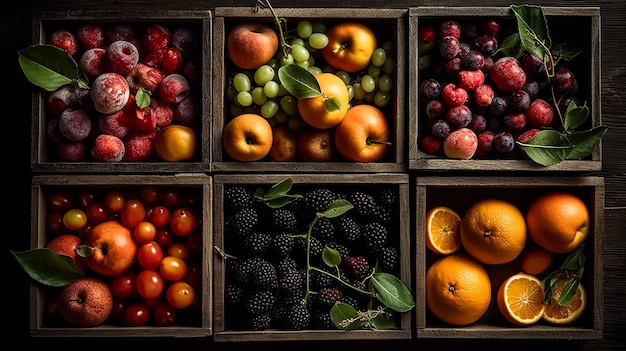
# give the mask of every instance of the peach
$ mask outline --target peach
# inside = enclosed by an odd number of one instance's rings
[[[91,150],[91,155],[95,160],[105,162],[118,162],[122,160],[125,153],[125,146],[122,140],[115,136],[107,134],[101,134],[94,139],[94,144]]]
[[[475,133],[468,128],[461,128],[451,132],[443,141],[443,147],[445,155],[449,158],[469,160],[475,153],[478,146],[478,139]]]
[[[69,323],[75,326],[82,327],[94,327],[100,325],[106,321],[112,311],[113,299],[110,287],[104,280],[96,277],[84,277],[78,279],[63,287],[59,296],[58,305],[58,310],[62,318]]]
[[[130,93],[130,89],[128,83],[124,77],[118,73],[108,72],[97,77],[94,81],[90,90],[91,98],[94,104],[94,107],[98,112],[107,114],[119,111],[125,106],[129,99]]]
[[[278,49],[278,36],[275,30],[267,25],[261,23],[251,22],[247,22],[236,25],[228,34],[226,46],[228,56],[234,64],[243,69],[255,69],[268,62],[272,59]]]

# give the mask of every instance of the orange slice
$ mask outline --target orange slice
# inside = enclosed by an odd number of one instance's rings
[[[562,278],[557,281],[555,289],[551,296],[550,301],[551,303],[546,306],[543,318],[548,322],[553,324],[562,325],[569,324],[577,320],[583,313],[586,307],[587,302],[586,299],[586,292],[582,284],[578,284],[577,292],[572,300],[566,305],[561,306],[558,303],[559,298],[564,287],[568,279]]]
[[[427,247],[433,251],[440,254],[452,254],[461,248],[460,230],[461,218],[454,210],[444,206],[439,206],[432,209],[427,213],[426,220],[426,239]]]
[[[546,307],[543,303],[545,295],[541,285],[541,281],[535,276],[520,272],[509,277],[502,283],[498,291],[497,300],[499,309],[502,314],[507,320],[516,325],[525,326],[535,323],[541,319],[544,313]]]

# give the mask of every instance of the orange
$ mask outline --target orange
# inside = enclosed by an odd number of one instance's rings
[[[191,127],[180,125],[169,125],[159,130],[156,135],[154,141],[155,152],[160,158],[166,161],[175,162],[193,159],[195,154],[196,144],[196,137],[195,130]]]
[[[363,70],[369,65],[373,53],[377,47],[377,42],[376,37],[372,30],[367,26],[361,23],[355,22],[341,22],[329,28],[326,33],[329,40],[328,45],[322,49],[322,54],[329,65],[338,70],[343,70],[347,72],[357,72]]]
[[[487,264],[503,264],[514,260],[521,252],[525,246],[527,234],[525,219],[522,213],[516,206],[509,202],[497,199],[487,199],[476,202],[468,209],[462,219],[460,233],[462,244],[466,251],[480,262]]]
[[[350,108],[341,122],[336,128],[335,133],[335,146],[339,154],[350,161],[357,162],[375,162],[384,157],[390,145],[389,138],[389,126],[386,118],[382,111],[374,106],[366,104],[362,104]]]
[[[461,218],[454,210],[444,206],[438,206],[433,208],[427,213],[426,220],[426,243],[428,248],[437,253],[442,254],[452,254],[461,248],[460,230]]]
[[[309,98],[301,98],[297,100],[298,111],[303,120],[308,124],[316,128],[323,129],[331,128],[339,124],[343,119],[348,111],[349,101],[349,95],[347,87],[343,80],[338,76],[333,73],[326,72],[314,75],[319,85],[323,95]],[[325,106],[326,100],[336,98],[338,109],[329,112]]]
[[[545,307],[543,303],[544,297],[544,292],[541,285],[541,281],[535,276],[520,272],[509,277],[500,285],[497,296],[497,301],[499,309],[503,316],[509,321],[514,324],[521,325],[527,325],[534,324],[542,318]]]
[[[475,322],[485,314],[491,302],[491,283],[487,271],[479,262],[465,254],[456,253],[441,258],[431,265],[426,274],[426,295],[427,305],[430,311],[445,323],[458,326],[468,325]]]
[[[588,236],[590,228],[590,219],[587,207],[583,201],[572,193],[561,191],[546,194],[534,200],[527,211],[526,218],[529,234],[535,242],[550,251],[561,254],[572,252],[582,244]]]
[[[262,159],[268,155],[273,143],[273,132],[270,123],[263,117],[257,114],[251,113],[247,113],[238,116],[229,121],[223,129],[222,142],[224,149],[229,156],[238,161],[257,161]]]
[[[575,321],[581,317],[586,307],[587,301],[586,292],[582,284],[578,284],[577,290],[573,299],[567,304],[563,306],[559,305],[558,301],[565,285],[568,280],[567,278],[559,278],[556,283],[556,286],[550,297],[550,302],[546,307],[544,312],[543,319],[550,323],[561,325],[569,324]]]
[[[542,273],[549,268],[552,263],[553,258],[554,254],[540,246],[533,245],[525,249],[524,249],[520,255],[520,269],[525,273],[533,275],[537,275]]]

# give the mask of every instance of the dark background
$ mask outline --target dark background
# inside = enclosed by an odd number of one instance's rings
[[[62,0],[39,1],[22,0],[4,2],[0,17],[1,120],[2,146],[0,153],[4,181],[2,251],[4,275],[2,290],[3,349],[18,348],[39,349],[55,348],[100,350],[140,348],[147,350],[181,350],[198,349],[233,350],[251,346],[256,350],[295,348],[299,350],[325,349],[329,350],[354,349],[371,350],[388,347],[399,349],[466,349],[501,350],[506,348],[545,350],[626,350],[626,344],[626,149],[624,145],[626,138],[626,56],[626,11],[622,1],[539,1],[527,3],[542,6],[598,6],[601,10],[601,68],[602,124],[610,128],[603,140],[603,171],[586,174],[605,177],[604,278],[604,338],[592,341],[542,340],[417,339],[397,341],[329,341],[234,344],[214,343],[211,338],[173,339],[154,338],[128,339],[97,339],[91,338],[51,339],[29,338],[29,304],[28,293],[29,281],[8,250],[18,251],[30,248],[30,207],[31,85],[24,77],[18,64],[17,51],[31,44],[31,19],[37,11],[155,9],[212,9],[218,6],[252,6],[253,1],[131,0],[126,1]],[[330,0],[272,0],[273,7],[306,7],[405,8],[419,6],[510,6],[510,1],[496,0],[488,2],[476,0],[427,1],[377,0],[344,1]]]

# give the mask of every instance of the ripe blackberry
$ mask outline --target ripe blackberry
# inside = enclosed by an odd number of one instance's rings
[[[245,208],[241,209],[233,215],[231,222],[231,228],[234,234],[239,237],[244,237],[250,233],[258,224],[260,220],[259,214],[255,209],[250,207]]]
[[[318,262],[321,260],[321,256],[324,246],[324,244],[317,238],[311,235],[310,240],[309,257],[312,262]],[[295,239],[295,246],[298,250],[297,251],[299,257],[306,257],[307,252],[306,250],[307,246],[307,242],[306,238],[299,237]]]
[[[391,221],[392,215],[392,208],[387,205],[380,205],[378,206],[377,206],[374,212],[374,219],[379,222],[382,223],[388,223]]]
[[[335,228],[332,220],[328,218],[320,218],[315,224],[312,229],[311,235],[319,239],[323,243],[327,243],[334,240],[335,234]]]
[[[269,248],[272,243],[273,239],[272,235],[264,232],[254,231],[244,237],[242,245],[244,253],[245,253],[251,256],[260,256],[267,252]]]
[[[363,309],[362,308],[361,304],[359,301],[359,299],[358,299],[353,296],[349,294],[343,294],[341,302],[351,306],[357,310]]]
[[[224,203],[227,210],[236,211],[242,209],[251,205],[254,199],[253,194],[250,190],[242,186],[226,186],[224,192]]]
[[[258,262],[251,275],[252,281],[255,286],[262,289],[275,289],[278,285],[278,278],[276,270],[274,265],[265,259],[258,260]]]
[[[310,277],[311,289],[318,290],[323,288],[330,287],[334,284],[334,279],[327,275],[314,270],[310,272]],[[337,272],[332,271],[325,265],[319,268],[333,274]]]
[[[288,293],[298,291],[303,288],[303,280],[302,276],[299,271],[295,269],[291,269],[284,272],[278,276],[278,282],[280,290]]]
[[[335,241],[326,244],[326,246],[335,250],[339,252],[342,262],[346,262],[350,256],[350,249],[346,246]]]
[[[264,330],[270,327],[271,321],[272,320],[271,315],[269,312],[253,315],[248,315],[246,318],[246,326],[252,330],[259,331]]]
[[[240,285],[234,284],[226,284],[224,294],[224,296],[226,304],[233,305],[238,305],[242,302],[244,294],[244,289],[239,286]]]
[[[287,313],[285,317],[285,328],[293,330],[302,330],[308,328],[311,320],[311,316],[310,312],[306,306],[298,303],[291,306]]]
[[[303,197],[304,203],[303,210],[309,215],[313,215],[318,212],[321,212],[327,209],[338,196],[331,190],[327,188],[317,188],[307,192]]]
[[[398,256],[398,251],[395,247],[391,246],[387,246],[382,249],[377,253],[380,264],[383,270],[387,272],[390,272],[395,270],[397,266]]]
[[[350,257],[347,261],[347,266],[350,273],[358,280],[362,280],[370,274],[372,270],[367,259],[363,256],[358,256],[356,257]]]
[[[295,231],[298,225],[298,221],[296,216],[293,211],[284,208],[280,208],[272,211],[270,218],[270,225],[277,231],[284,231],[292,233]]]
[[[261,258],[255,257],[253,258],[247,258],[240,262],[235,273],[235,282],[239,285],[243,287],[250,285],[252,281],[252,276],[256,267],[262,260]]]
[[[316,308],[311,311],[313,327],[317,329],[334,329],[335,326],[331,318],[329,309],[324,309]]]
[[[270,249],[272,254],[276,255],[276,258],[280,258],[288,256],[291,252],[294,246],[294,239],[288,232],[283,232],[276,235],[272,240],[270,245]]]
[[[281,302],[276,302],[270,311],[271,321],[271,326],[275,328],[284,328],[284,321],[286,316],[289,309],[289,306]]]
[[[383,225],[377,222],[368,223],[362,226],[362,237],[366,246],[370,249],[371,252],[376,252],[380,250],[385,246],[388,236],[387,228]]]
[[[323,307],[328,308],[332,307],[336,302],[341,301],[342,297],[342,292],[338,288],[332,287],[328,287],[326,288],[322,288],[317,295],[317,299],[316,300],[319,305]]]
[[[355,191],[350,194],[348,200],[349,200],[358,214],[363,217],[368,217],[374,214],[374,212],[377,206],[376,201],[373,195],[360,191]]]
[[[288,257],[281,258],[276,264],[276,269],[279,276],[291,270],[298,270],[298,266],[296,260],[292,257],[288,256]]]
[[[268,290],[259,290],[257,291],[252,291],[244,297],[243,303],[246,311],[252,315],[256,315],[264,313],[269,312],[275,302],[275,298],[272,292]]]
[[[378,200],[381,205],[387,205],[389,206],[394,205],[397,203],[398,197],[397,190],[393,188],[389,188],[387,187],[382,189],[379,195],[379,199]]]
[[[349,216],[342,216],[337,219],[338,235],[341,236],[347,243],[351,244],[354,243],[360,238],[361,234],[361,229],[358,223],[353,217]]]

